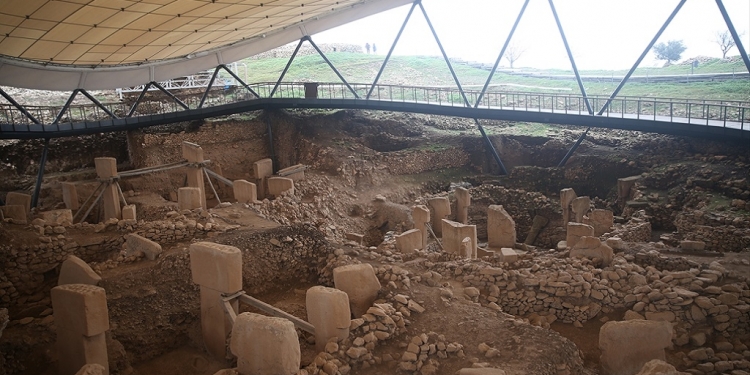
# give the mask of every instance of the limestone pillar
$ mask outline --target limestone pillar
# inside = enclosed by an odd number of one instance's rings
[[[204,343],[209,353],[218,358],[222,359],[226,358],[226,339],[232,329],[232,322],[224,310],[221,293],[229,294],[242,290],[242,254],[238,248],[230,246],[207,242],[198,242],[190,245],[190,256],[192,281],[200,286],[201,312],[201,326]],[[232,307],[237,313],[238,307],[236,299]]]
[[[467,224],[468,220],[468,209],[470,205],[471,201],[471,196],[468,190],[462,187],[457,187],[454,192],[457,204],[456,221],[462,224]]]
[[[575,222],[579,223],[583,223],[583,217],[588,214],[591,204],[591,200],[587,195],[582,197],[578,197],[574,199],[571,203],[572,211],[575,216]]]
[[[430,211],[428,207],[424,205],[417,205],[412,207],[412,216],[414,223],[415,229],[420,230],[422,240],[419,249],[423,251],[426,247],[428,242],[428,233],[426,227],[426,223],[430,222]]]
[[[204,177],[202,167],[197,164],[204,162],[204,157],[203,150],[199,145],[189,142],[183,141],[182,146],[182,150],[183,158],[194,165],[188,166],[186,174],[188,187],[198,188],[200,191],[200,200],[201,208],[207,208],[206,201]]]
[[[422,233],[417,229],[412,229],[395,236],[396,242],[396,247],[400,252],[405,254],[409,253],[413,253],[415,249],[420,249],[422,242]]]
[[[237,180],[233,182],[233,186],[234,198],[240,203],[257,203],[257,188],[256,184],[249,182],[245,180]]]
[[[9,192],[6,196],[5,204],[9,206],[14,205],[18,205],[23,206],[27,216],[30,212],[32,198],[31,195],[26,194],[22,193],[13,192]]]
[[[344,292],[338,289],[321,286],[315,286],[307,290],[306,297],[306,307],[308,320],[315,328],[316,350],[319,352],[324,350],[327,342],[334,337],[338,341],[348,338],[351,320],[351,313],[348,295]]]
[[[630,176],[632,177],[620,178],[617,181],[618,200],[625,201],[629,200],[631,196],[631,192],[632,188],[638,180],[640,180],[641,176]]]
[[[178,206],[180,210],[190,210],[202,207],[201,196],[205,197],[200,189],[195,187],[183,187],[178,189]]]
[[[233,354],[237,356],[237,371],[243,375],[295,375],[299,370],[301,359],[301,353],[298,336],[293,323],[287,319],[274,317],[269,317],[253,313],[245,312],[237,316],[231,335],[230,347]]]
[[[516,234],[515,223],[513,219],[504,209],[502,205],[489,205],[487,213],[487,221],[488,247],[493,248],[514,248],[516,241]]]
[[[63,263],[62,263],[58,279],[58,285],[77,284],[97,285],[101,281],[101,277],[93,271],[89,265],[81,259],[73,255],[69,255]]]
[[[614,216],[612,211],[603,209],[593,209],[588,215],[584,217],[582,222],[585,224],[590,225],[594,228],[594,236],[598,237],[602,235],[611,231],[613,227],[614,223]]]
[[[577,196],[575,192],[572,188],[561,189],[560,195],[560,199],[563,216],[563,225],[570,221],[570,215],[571,211],[570,207],[571,203]]]
[[[372,266],[366,262],[362,264],[354,264],[338,267],[333,270],[333,275],[335,288],[343,291],[348,295],[351,311],[355,318],[362,317],[373,304],[376,299],[381,286],[379,281]]]
[[[580,223],[575,223],[569,222],[567,225],[566,241],[567,247],[571,248],[575,246],[578,241],[581,237],[587,236],[591,237],[594,236],[594,229],[592,226]]]
[[[131,204],[132,205],[127,205],[122,208],[122,219],[125,220],[137,220],[136,211],[136,206]]]
[[[108,360],[105,333],[109,328],[109,321],[105,289],[97,286],[81,284],[68,284],[52,288],[51,294],[57,337],[57,347],[59,355],[59,375],[74,375],[86,364],[99,364],[105,368],[105,374],[108,373]]]
[[[281,177],[268,177],[266,182],[267,186],[267,196],[279,197],[283,193],[289,191],[293,194],[294,192],[294,182],[291,178]]]
[[[258,189],[258,198],[262,199],[266,198],[267,192],[267,178],[273,175],[273,161],[269,158],[256,161],[253,165],[254,171],[254,175]]]
[[[443,219],[441,224],[443,233],[442,240],[443,247],[445,252],[461,254],[464,252],[464,239],[469,238],[470,250],[466,252],[467,258],[473,259],[477,257],[477,233],[475,225],[466,225],[445,219]]]
[[[80,205],[77,194],[77,189],[75,183],[66,182],[61,183],[63,200],[67,208],[74,211],[78,209]]]
[[[431,225],[433,230],[437,236],[442,236],[442,220],[446,218],[451,212],[450,203],[447,197],[438,197],[434,198],[428,199],[427,203],[430,208],[431,212]]]
[[[121,219],[121,212],[120,199],[117,187],[114,183],[110,183],[104,190],[103,196],[102,196],[104,208],[104,219],[105,221],[112,218]],[[98,178],[102,180],[112,180],[118,176],[117,167],[117,162],[115,158],[107,157],[102,157],[100,158],[95,158],[95,167]]]
[[[672,348],[672,342],[673,328],[670,322],[649,320],[630,320],[626,321],[611,321],[606,323],[601,327],[599,335],[599,347],[602,353],[600,359],[604,375],[628,375],[638,373],[644,364],[654,359],[665,360],[665,348]]]

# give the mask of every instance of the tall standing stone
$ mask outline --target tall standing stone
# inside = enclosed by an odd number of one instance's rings
[[[591,202],[590,197],[584,196],[582,197],[578,197],[573,200],[571,204],[572,210],[575,216],[575,222],[579,223],[583,222],[583,217],[589,213]]]
[[[6,194],[5,205],[18,205],[23,206],[27,216],[30,212],[32,198],[31,195],[15,192],[10,192]]]
[[[121,219],[121,212],[120,199],[117,187],[114,182],[114,178],[118,176],[116,158],[102,157],[100,158],[95,158],[95,167],[97,175],[100,180],[108,180],[109,182],[106,186],[103,193],[104,217],[105,221],[112,218]]]
[[[513,219],[504,209],[502,205],[489,205],[487,213],[488,216],[487,221],[488,247],[493,248],[515,248],[516,236],[515,223]]]
[[[306,308],[308,320],[315,328],[316,350],[323,351],[327,342],[334,337],[338,341],[348,338],[351,320],[351,313],[348,295],[343,291],[334,288],[330,288],[322,286],[314,286],[307,290],[306,295]]]
[[[428,241],[428,233],[426,227],[426,223],[430,223],[430,211],[428,207],[424,205],[417,205],[412,207],[412,216],[415,227],[415,229],[418,229],[421,233],[422,238],[421,243],[420,250],[424,250],[426,248]]]
[[[376,299],[381,286],[373,268],[370,264],[366,263],[354,264],[337,267],[333,271],[334,284],[336,288],[343,291],[348,295],[351,311],[354,317],[359,317],[365,314],[372,305]]]
[[[257,188],[256,184],[249,182],[245,180],[236,180],[233,182],[233,186],[234,198],[240,203],[248,203],[252,204],[257,202]]]
[[[298,336],[293,323],[286,319],[245,312],[237,316],[234,326],[231,331],[230,349],[233,354],[237,356],[237,368],[239,373],[243,375],[293,375],[299,371],[301,356]]]
[[[266,198],[267,194],[267,179],[273,175],[273,161],[268,158],[254,162],[253,166],[254,170],[254,177],[256,181],[258,197],[260,199]]]
[[[78,198],[76,184],[68,182],[61,182],[62,190],[63,201],[68,209],[75,211],[80,207],[79,199]]]
[[[454,195],[456,199],[457,208],[456,217],[456,221],[462,224],[467,224],[468,220],[468,210],[471,203],[471,196],[469,190],[462,187],[457,187],[454,191]]]
[[[605,375],[630,375],[638,373],[644,364],[654,359],[665,360],[665,348],[672,347],[673,328],[671,323],[663,321],[641,320],[630,320],[626,321],[611,321],[606,323],[601,327],[599,335],[599,346],[601,353],[600,361]]]
[[[477,258],[477,233],[475,225],[466,225],[445,219],[442,220],[443,244],[444,251],[448,253],[454,253],[462,255],[466,255],[467,258],[472,259]],[[466,243],[463,241],[468,238],[468,251],[466,251]]]
[[[638,180],[640,180],[641,176],[630,176],[632,177],[620,178],[617,181],[617,185],[618,199],[621,201],[626,201],[630,199],[631,195],[632,188]]]
[[[560,199],[563,216],[563,226],[570,221],[570,217],[571,209],[570,207],[571,203],[577,196],[575,192],[572,188],[561,189],[560,195]]]
[[[611,231],[614,224],[614,216],[612,211],[603,209],[593,209],[588,215],[583,218],[583,223],[590,225],[594,228],[594,236],[598,237],[602,235]]]
[[[223,359],[226,355],[226,339],[232,329],[232,323],[225,312],[222,299],[222,294],[234,293],[242,289],[242,255],[240,250],[235,247],[208,242],[198,242],[190,245],[190,263],[193,282],[200,285],[201,313],[201,325],[204,343],[209,352],[215,357]],[[235,313],[239,310],[236,300],[232,304]]]
[[[567,224],[567,228],[566,241],[567,247],[571,248],[575,246],[578,241],[581,237],[585,236],[594,237],[594,228],[589,225],[579,223],[569,222]]]
[[[437,236],[442,236],[442,220],[446,218],[451,212],[450,203],[447,197],[437,197],[435,198],[428,199],[427,203],[431,210],[431,226],[433,230]]]
[[[200,192],[200,204],[203,209],[207,208],[205,190],[205,186],[202,163],[205,161],[203,150],[199,145],[189,142],[183,140],[182,147],[183,158],[192,164],[186,168],[187,183],[188,187],[198,188]]]
[[[108,360],[105,333],[109,328],[109,321],[105,289],[97,286],[81,284],[68,284],[51,288],[51,298],[57,336],[57,347],[59,355],[59,374],[64,375],[75,375],[85,364],[99,364],[105,368],[106,373],[108,373]]]

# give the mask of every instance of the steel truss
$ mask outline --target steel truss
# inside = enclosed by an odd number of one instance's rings
[[[425,9],[421,0],[415,0],[412,5],[372,84],[370,84],[365,97],[361,98],[358,93],[308,35],[301,38],[285,67],[267,98],[273,98],[282,83],[285,76],[304,42],[309,42],[357,100],[370,100],[386,66],[415,9],[419,7],[441,52],[463,101],[464,107],[478,109],[483,99],[521,19],[524,14],[530,0],[525,0],[489,74],[487,79],[475,103],[471,103],[459,80]],[[566,51],[589,116],[597,117],[609,112],[609,107],[645,57],[670,23],[687,1],[681,0],[617,86],[598,111],[595,111],[587,94],[554,4],[553,0],[548,0],[549,5]],[[126,113],[125,117],[133,117],[148,91],[157,88],[185,110],[190,110],[190,107],[174,95],[160,83],[152,81],[143,86],[137,99]],[[197,107],[202,108],[208,97],[209,92],[222,69],[228,73],[257,99],[262,97],[224,64],[220,64],[214,70],[208,82],[205,90]],[[732,36],[746,67],[750,73],[750,61],[739,36],[727,13],[722,0],[714,0]],[[52,123],[53,126],[59,123],[77,95],[81,93],[113,119],[119,119],[116,115],[84,89],[75,89]],[[502,174],[508,174],[495,147],[476,116],[474,121]],[[49,138],[45,138],[45,143],[42,152],[32,205],[36,207],[49,146]],[[24,107],[0,88],[0,95],[32,122],[37,125],[43,124]],[[585,138],[591,127],[585,130],[558,165],[563,167]],[[267,124],[271,154],[273,158],[273,135],[270,117]]]

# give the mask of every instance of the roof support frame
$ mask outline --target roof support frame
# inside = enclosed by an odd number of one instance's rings
[[[1,88],[0,89],[0,95],[1,95],[12,105],[17,109],[24,115],[34,123],[40,125],[41,123],[32,115],[26,110],[24,106],[21,105],[17,102],[8,94]]]
[[[579,88],[584,99],[585,104],[590,115],[593,115],[593,110],[590,103],[584,86],[568,42],[555,7],[553,0],[548,0],[549,5],[555,20],[563,42],[565,48],[567,53],[578,84]]]
[[[227,64],[223,64],[219,65],[221,67],[226,71],[237,81],[251,93],[257,98],[260,98],[260,95],[256,92],[246,83],[230,69],[225,65]]]
[[[221,68],[221,64],[214,69],[214,71],[204,92],[199,103],[198,108],[202,108],[209,93]]]
[[[298,52],[305,40],[303,37],[299,41],[296,47],[277,81],[268,98],[273,98],[273,97],[281,83],[288,70],[293,62]]]
[[[732,36],[736,46],[739,51],[741,56],[749,73],[750,71],[750,59],[742,44],[741,39],[734,26],[725,8],[722,0],[716,0],[716,3],[729,30]]]
[[[84,89],[78,89],[80,93],[81,93],[85,96],[108,115],[114,119],[115,119],[119,118],[107,108],[97,99],[91,95]]]
[[[150,84],[155,86],[156,87],[165,94],[172,99],[185,110],[189,110],[190,109],[188,105],[178,98],[173,94],[167,90],[157,82],[155,81],[151,81]]]
[[[136,101],[134,103],[126,116],[127,117],[132,117],[136,110],[138,106],[144,97],[148,90],[152,84],[153,83],[149,82],[144,87]]]
[[[361,98],[357,93],[342,75],[338,70],[327,57],[314,42],[310,36],[307,36],[302,39],[306,39],[313,47],[324,60],[328,65],[353,94],[357,100]]]

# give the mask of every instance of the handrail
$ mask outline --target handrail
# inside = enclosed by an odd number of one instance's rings
[[[612,117],[661,120],[672,122],[686,122],[694,124],[705,120],[705,125],[718,121],[724,126],[737,124],[743,131],[750,122],[750,103],[736,100],[691,99],[627,96],[620,96],[611,100],[605,111],[598,117]],[[342,83],[317,83],[317,98],[330,100],[345,99],[355,99],[354,91],[363,97],[372,89],[372,94],[369,100],[431,104],[441,106],[465,107],[465,100],[458,88],[383,84],[374,85],[359,83],[350,84],[352,91]],[[489,109],[559,113],[589,116],[583,96],[570,93],[552,93],[490,90],[486,92],[477,108]],[[60,115],[63,106],[26,106],[25,109],[41,122],[48,124],[58,116],[62,119],[56,125],[36,125],[60,129],[60,124],[100,120],[110,118],[106,111],[93,104],[71,105]],[[203,108],[255,99],[242,89],[220,90],[210,91]],[[144,101],[138,106],[135,115],[167,114],[185,110],[175,102],[151,98]],[[19,125],[32,125],[28,117],[11,104],[0,104],[0,123]],[[305,98],[305,82],[280,83],[274,97],[282,99]],[[125,102],[103,103],[104,108],[118,117],[127,117],[131,105]],[[261,82],[247,85],[262,97],[268,98],[276,82]],[[609,97],[601,95],[587,95],[588,100],[597,111],[608,101]],[[191,94],[182,100],[189,109],[198,109],[201,99]],[[475,101],[480,94],[479,90],[463,90],[470,101]]]

